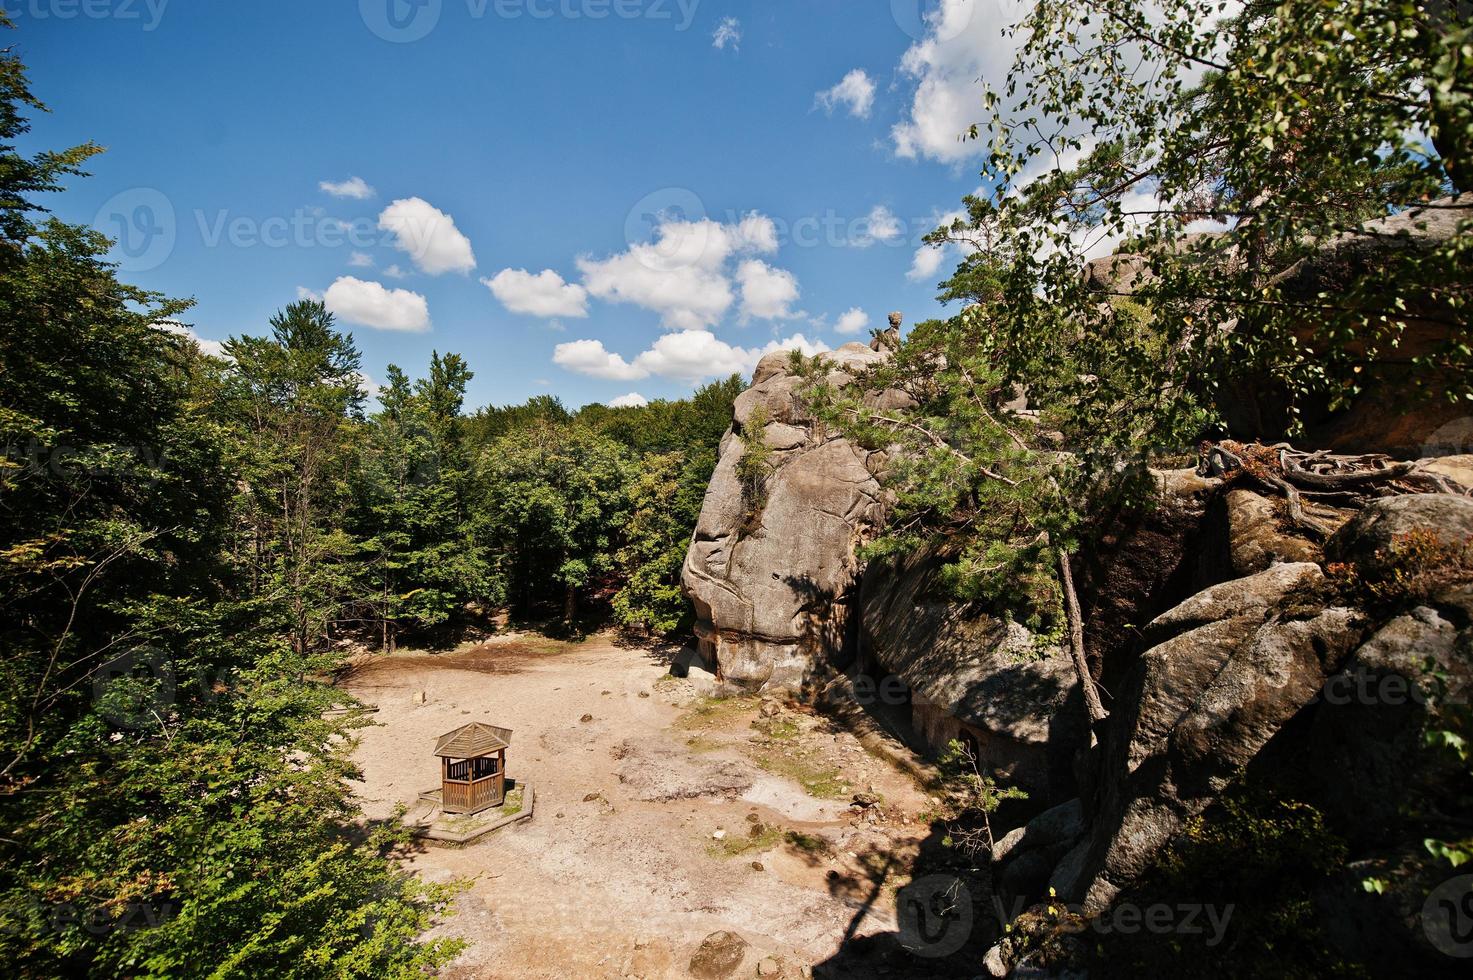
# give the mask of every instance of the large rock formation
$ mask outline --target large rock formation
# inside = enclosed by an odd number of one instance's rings
[[[876,474],[879,456],[815,425],[801,402],[804,379],[792,372],[788,353],[774,353],[759,362],[752,387],[735,400],[733,429],[726,435],[683,570],[683,586],[696,607],[701,651],[723,680],[748,689],[798,689],[826,663],[837,661],[844,650],[859,567],[856,549],[882,522],[886,506]],[[890,354],[854,342],[821,357],[831,384],[843,385]],[[771,451],[772,470],[758,496],[745,489],[739,467],[744,454],[759,440]],[[885,404],[896,404],[904,395],[894,392],[876,397]]]
[[[913,732],[935,751],[956,740],[966,743],[986,770],[1042,800],[1067,799],[1073,792],[1072,760],[1076,750],[1088,744],[1088,732],[1076,673],[1068,652],[1058,643],[1044,643],[1018,623],[1001,620],[976,606],[958,603],[940,583],[941,556],[929,550],[902,560],[873,563],[864,574],[860,606],[861,653],[866,670],[880,677],[898,677],[908,688]]]

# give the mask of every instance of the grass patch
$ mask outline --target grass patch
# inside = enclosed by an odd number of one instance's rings
[[[661,692],[666,692],[678,686],[681,679],[671,674],[667,673],[654,680],[653,686],[654,690]]]
[[[722,747],[720,743],[698,735],[687,739],[685,743],[688,749],[695,753],[703,753],[715,751]]]
[[[847,794],[850,788],[837,769],[814,762],[807,752],[768,749],[764,751],[759,749],[754,760],[758,766],[768,772],[786,777],[798,783],[810,796],[821,799],[841,799]]]
[[[755,700],[748,697],[721,698],[715,697],[701,697],[691,704],[677,722],[678,727],[688,730],[710,729],[720,727],[728,723],[744,712],[754,709]]]
[[[776,845],[784,836],[780,830],[759,823],[753,824],[746,835],[731,834],[720,840],[713,840],[707,848],[709,854],[714,857],[730,858],[756,851],[765,851]]]
[[[763,734],[773,739],[787,741],[796,739],[801,730],[793,720],[776,718],[758,718],[752,722],[752,727]]]
[[[507,793],[503,804],[501,808],[503,816],[509,816],[519,813],[523,808],[523,803],[524,797],[522,788],[516,788]]]

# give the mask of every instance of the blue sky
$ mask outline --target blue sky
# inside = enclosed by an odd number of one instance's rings
[[[574,406],[623,396],[676,397],[783,340],[815,347],[862,339],[894,309],[912,321],[937,314],[935,285],[956,257],[917,261],[918,238],[977,185],[975,149],[955,140],[980,103],[979,77],[1007,64],[997,38],[1006,0],[702,0],[56,0],[2,0],[19,29],[10,36],[53,114],[36,120],[27,150],[94,140],[108,149],[54,206],[64,219],[96,226],[131,246],[115,254],[133,283],[199,301],[188,320],[206,341],[263,330],[270,314],[304,292],[325,297],[362,348],[367,374],[380,379],[388,362],[420,374],[432,349],[463,353],[476,373],[469,404],[507,404],[550,391]]]

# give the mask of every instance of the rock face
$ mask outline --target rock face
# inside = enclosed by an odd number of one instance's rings
[[[1099,801],[1090,836],[1065,858],[1054,877],[1053,885],[1092,911],[1107,907],[1121,888],[1141,875],[1188,820],[1202,812],[1294,714],[1313,699],[1361,639],[1365,621],[1356,610],[1320,603],[1315,595],[1324,578],[1317,564],[1276,565],[1256,575],[1210,588],[1152,622],[1145,632],[1153,645],[1142,657],[1120,702],[1104,747]]]
[[[1397,538],[1418,529],[1428,529],[1450,544],[1473,538],[1473,499],[1449,494],[1421,494],[1376,500],[1367,506],[1325,543],[1326,557],[1333,561],[1358,562],[1374,561],[1377,552],[1389,548]]]
[[[954,739],[969,745],[987,769],[1041,799],[1062,799],[1072,795],[1072,757],[1088,738],[1076,674],[1067,651],[1056,645],[1042,646],[1025,627],[1000,620],[950,598],[939,584],[940,555],[924,552],[903,561],[875,563],[865,573],[861,595],[861,653],[865,667],[874,675],[900,677],[909,689],[913,731],[937,751]]]
[[[791,372],[787,353],[776,353],[760,361],[752,385],[734,404],[733,428],[725,438],[683,570],[683,586],[696,608],[701,651],[723,680],[747,689],[799,689],[824,661],[838,658],[843,651],[858,569],[856,550],[883,520],[885,505],[876,472],[880,459],[845,439],[816,429],[800,401],[804,380]],[[822,356],[830,384],[847,385],[860,372],[890,356],[856,342]],[[753,500],[743,486],[739,465],[749,445],[761,440],[771,452],[772,470],[765,482],[765,500]],[[878,397],[893,399],[906,397],[894,391]]]
[[[1385,854],[1374,861],[1397,862],[1399,806],[1422,786],[1449,785],[1419,744],[1434,672],[1455,692],[1473,688],[1473,584],[1453,580],[1424,601],[1381,621],[1349,603],[1313,562],[1276,562],[1256,573],[1209,587],[1156,618],[1142,632],[1143,652],[1123,687],[1084,793],[1087,833],[1056,865],[1048,884],[1092,914],[1104,909],[1151,866],[1162,849],[1248,768],[1316,806],[1359,853]],[[1372,562],[1395,537],[1422,528],[1456,542],[1473,535],[1473,499],[1431,493],[1372,501],[1325,544],[1328,559],[1361,564]],[[1037,869],[1012,853],[1003,880],[1038,892]],[[1053,846],[1058,834],[1033,834]],[[1258,507],[1240,500],[1239,509]]]

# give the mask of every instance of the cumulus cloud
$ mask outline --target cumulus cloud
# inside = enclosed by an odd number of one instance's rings
[[[207,355],[219,358],[230,359],[225,355],[222,342],[201,338],[190,326],[172,321],[163,321],[152,324],[154,328],[170,334],[186,338],[198,346],[201,352]]]
[[[340,277],[326,291],[323,301],[330,312],[346,321],[376,329],[411,332],[426,332],[431,326],[427,302],[424,296],[407,290],[386,288],[379,283],[360,280],[353,277]]]
[[[348,263],[350,267],[357,268],[370,268],[374,266],[374,260],[372,256],[366,253],[358,252],[353,252]]]
[[[832,87],[817,94],[816,99],[817,104],[830,114],[839,106],[845,107],[852,117],[866,119],[870,116],[874,101],[876,86],[863,69],[854,69],[845,75],[843,79]]]
[[[659,313],[664,327],[680,330],[701,330],[720,322],[736,298],[727,271],[729,261],[739,256],[770,253],[778,250],[777,228],[771,219],[753,212],[728,225],[710,220],[664,220],[656,229],[653,241],[634,244],[626,251],[605,259],[579,258],[578,263],[588,293],[606,301],[632,304]]]
[[[458,230],[452,217],[418,197],[394,201],[379,217],[378,228],[392,233],[394,247],[406,253],[420,270],[432,276],[449,272],[467,273],[475,268],[476,262],[470,241]]]
[[[736,17],[728,16],[720,21],[713,35],[713,46],[717,49],[724,49],[729,46],[733,51],[738,50],[743,36],[740,22]]]
[[[553,360],[557,365],[575,373],[612,380],[637,380],[648,376],[648,372],[625,361],[620,355],[607,351],[601,341],[593,339],[584,339],[556,345]]]
[[[635,391],[613,399],[607,403],[608,407],[617,409],[622,408],[635,408],[644,407],[649,404],[648,400],[643,396]]]
[[[315,291],[303,286],[297,286],[296,291],[297,297],[299,301],[306,301],[323,302],[323,295],[319,292]]]
[[[908,49],[901,62],[901,73],[914,80],[915,88],[907,116],[891,130],[896,153],[902,157],[929,159],[953,165],[986,153],[988,140],[963,142],[960,137],[971,125],[983,121],[980,78],[1001,90],[1017,50],[1028,35],[1004,36],[1003,29],[1021,20],[1030,4],[1025,0],[1002,0],[984,7],[982,0],[941,0],[940,6],[926,16],[926,34]]]
[[[840,316],[835,327],[835,331],[840,334],[847,335],[860,333],[869,324],[869,316],[861,309],[856,307],[850,309]]]
[[[652,376],[694,383],[706,379],[738,373],[749,374],[764,355],[778,351],[799,350],[810,356],[830,349],[821,341],[809,341],[802,333],[760,347],[744,348],[726,343],[707,330],[686,330],[663,335],[631,362],[605,349],[600,340],[582,340],[559,345],[554,351],[554,362],[568,370],[595,377],[617,380],[636,380]]]
[[[863,220],[861,229],[850,244],[855,247],[866,248],[878,242],[888,243],[895,242],[903,236],[904,228],[899,218],[885,205],[875,205]]]
[[[387,277],[395,279],[402,279],[407,278],[409,274],[397,264],[393,264],[383,269],[383,274]]]
[[[737,271],[737,279],[740,285],[742,298],[741,315],[744,321],[754,318],[772,320],[791,318],[795,315],[790,306],[799,298],[799,287],[795,276],[786,270],[776,269],[759,259],[748,259],[740,264]]]
[[[588,315],[586,290],[580,285],[567,283],[555,270],[545,270],[534,275],[523,269],[504,269],[492,278],[480,280],[510,312],[546,318],[557,317],[583,318]]]
[[[342,182],[323,181],[318,185],[322,191],[334,197],[361,200],[370,199],[377,192],[360,177],[354,176]]]

